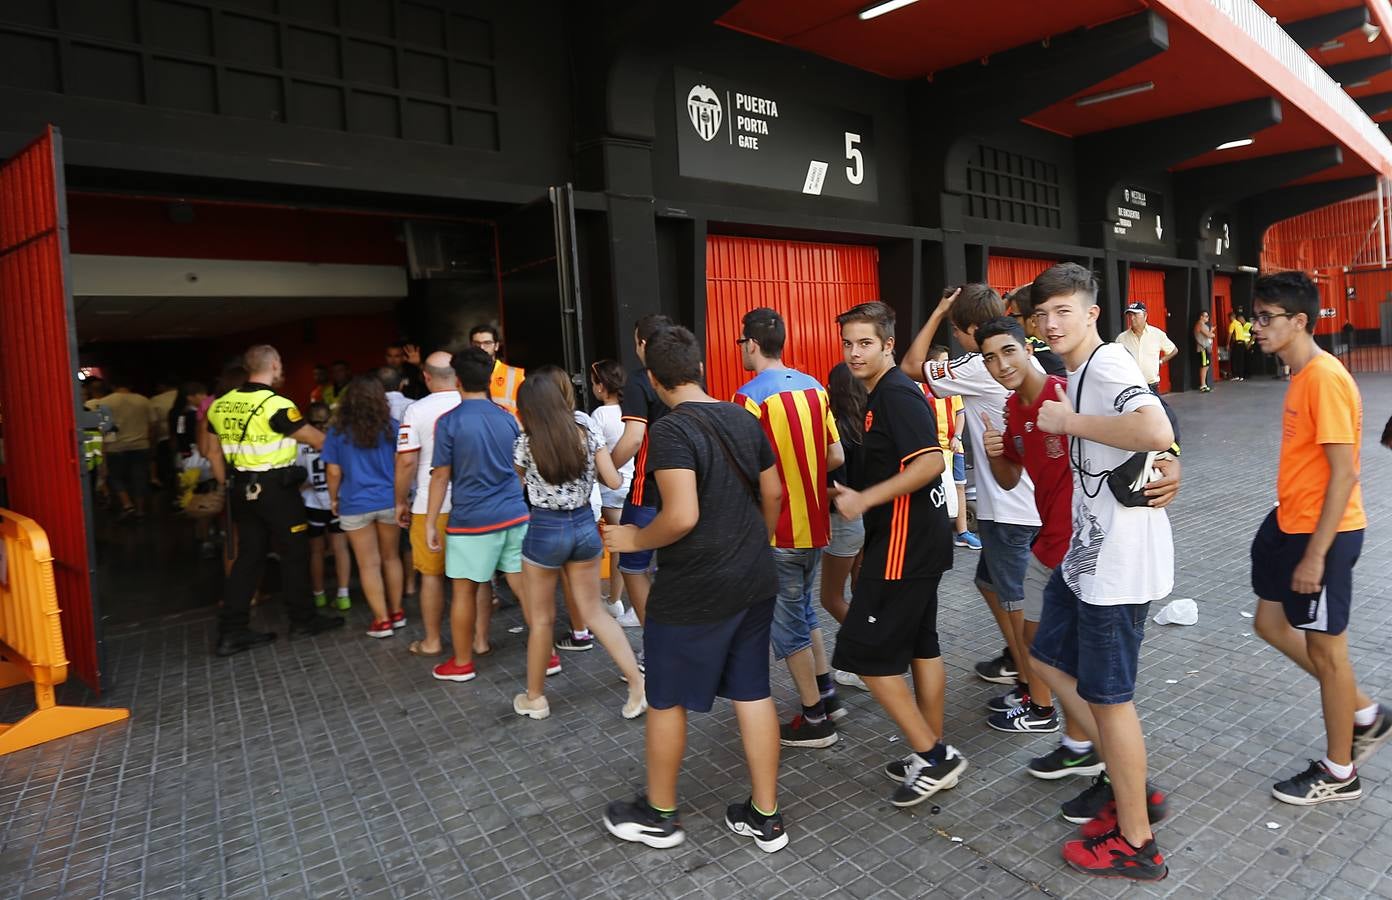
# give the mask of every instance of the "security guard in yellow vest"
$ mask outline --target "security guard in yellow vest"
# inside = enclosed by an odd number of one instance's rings
[[[314,635],[343,625],[343,619],[319,615],[313,606],[308,573],[309,540],[307,519],[299,486],[306,470],[297,465],[297,441],[319,448],[325,435],[306,423],[294,403],[274,390],[284,377],[280,354],[270,345],[256,345],[247,350],[244,360],[248,382],[214,401],[207,412],[208,432],[201,443],[219,487],[227,490],[232,522],[236,532],[237,552],[225,588],[215,654],[229,656],[274,640],[275,633],[250,630],[249,604],[262,575],[268,550],[274,549],[280,558],[282,588],[288,608],[292,636]]]
[[[494,368],[490,382],[489,391],[491,399],[516,417],[518,416],[517,395],[525,376],[525,369],[506,364],[499,357],[502,348],[497,327],[489,324],[474,326],[470,332],[470,342],[472,346],[484,350],[494,358]]]

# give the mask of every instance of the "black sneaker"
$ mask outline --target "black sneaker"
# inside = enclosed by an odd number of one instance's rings
[[[1002,713],[1019,707],[1030,698],[1025,685],[1017,683],[1010,691],[992,698],[986,703],[988,711],[995,713]]]
[[[923,763],[922,758],[915,754],[907,760],[907,770],[903,781],[893,794],[890,801],[894,806],[903,808],[913,806],[924,801],[939,791],[956,786],[962,773],[967,767],[967,760],[950,744],[946,749],[944,762],[933,767]]]
[[[1076,797],[1060,806],[1062,818],[1071,823],[1083,825],[1098,817],[1109,804],[1113,804],[1115,799],[1112,785],[1105,771],[1096,776],[1092,784]],[[1167,814],[1165,795],[1146,782],[1146,791],[1148,819],[1152,823],[1162,820]]]
[[[346,619],[340,617],[321,615],[316,615],[312,618],[291,624],[290,633],[291,637],[310,637],[343,627]]]
[[[1039,714],[1032,703],[1027,703],[1008,711],[996,713],[988,717],[987,722],[988,726],[997,731],[1009,733],[1051,733],[1059,731],[1059,717],[1055,708],[1046,714]]]
[[[273,632],[258,632],[247,629],[234,630],[220,635],[214,651],[215,655],[219,657],[227,657],[276,641],[277,635]]]
[[[829,720],[837,722],[843,719],[848,715],[848,711],[836,695],[824,696],[822,700],[826,714]]]
[[[1392,711],[1379,703],[1377,713],[1373,723],[1365,727],[1355,726],[1353,742],[1353,762],[1355,766],[1364,764],[1382,744],[1392,737]]]
[[[834,724],[828,716],[817,723],[810,723],[801,715],[796,715],[789,724],[780,725],[780,742],[785,747],[827,748],[836,743],[839,738]]]
[[[1032,776],[1045,780],[1055,780],[1071,776],[1096,776],[1105,770],[1105,765],[1097,753],[1093,748],[1078,754],[1061,744],[1048,754],[1031,760],[1027,770]]]
[[[775,812],[767,817],[760,816],[752,807],[752,798],[747,802],[728,806],[725,821],[728,828],[737,835],[752,837],[759,848],[765,852],[771,853],[786,847],[788,840],[781,813]]]
[[[658,849],[666,849],[678,846],[685,840],[685,834],[677,816],[664,817],[651,807],[645,795],[640,794],[633,802],[615,801],[608,804],[602,820],[609,833],[622,840],[639,843]]]
[[[1101,809],[1114,799],[1113,789],[1107,774],[1103,771],[1095,777],[1092,783],[1077,796],[1063,803],[1060,808],[1062,817],[1067,821],[1074,824],[1083,824],[1096,818]]]
[[[575,637],[572,633],[566,633],[554,642],[555,649],[563,651],[589,651],[594,645],[594,641],[592,637],[580,638]]]
[[[976,672],[980,678],[987,682],[1012,685],[1017,682],[1018,672],[1008,650],[1000,656],[989,661],[977,662],[974,667]]]
[[[1309,806],[1331,801],[1358,799],[1361,795],[1361,785],[1356,769],[1347,780],[1339,780],[1319,761],[1311,760],[1309,768],[1292,778],[1275,784],[1272,789],[1273,796],[1280,801],[1294,805]]]
[[[880,770],[889,780],[897,784],[903,782],[908,772],[910,757],[906,757],[889,762]],[[941,789],[946,790],[956,786],[956,783],[944,785]]]

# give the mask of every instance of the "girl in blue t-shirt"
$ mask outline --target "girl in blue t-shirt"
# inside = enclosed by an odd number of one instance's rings
[[[400,531],[395,515],[395,441],[399,423],[391,418],[384,389],[376,377],[360,376],[353,379],[339,397],[320,456],[326,467],[331,510],[347,536],[357,562],[362,590],[374,618],[366,635],[376,638],[388,638],[407,623],[402,605],[403,569],[399,551]]]
[[[525,485],[532,508],[522,548],[523,596],[528,608],[528,689],[514,698],[514,709],[519,715],[541,719],[551,712],[543,689],[551,657],[557,581],[562,572],[577,609],[601,645],[610,653],[629,685],[629,698],[621,713],[626,718],[635,718],[646,710],[643,676],[621,626],[601,607],[600,568],[603,546],[590,503],[596,477],[611,490],[623,484],[602,435],[589,417],[576,413],[573,393],[565,373],[551,365],[532,372],[519,389],[517,401],[523,432],[515,441],[514,464]]]

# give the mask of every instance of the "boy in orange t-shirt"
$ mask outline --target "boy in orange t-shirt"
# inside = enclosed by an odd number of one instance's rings
[[[1254,334],[1264,352],[1277,354],[1293,373],[1285,400],[1276,505],[1261,526],[1251,547],[1253,589],[1260,599],[1255,621],[1258,634],[1319,680],[1326,731],[1326,756],[1302,772],[1273,786],[1273,796],[1284,802],[1304,806],[1362,796],[1356,768],[1392,735],[1392,712],[1359,690],[1348,658],[1347,629],[1352,596],[1352,570],[1360,555],[1366,522],[1358,479],[1362,421],[1361,399],[1356,383],[1339,361],[1319,348],[1312,337],[1321,306],[1317,288],[1303,272],[1287,272],[1261,277],[1255,285]]]

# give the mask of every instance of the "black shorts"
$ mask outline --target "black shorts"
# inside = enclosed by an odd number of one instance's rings
[[[770,697],[769,674],[770,630],[776,601],[771,596],[722,621],[706,624],[676,625],[647,621],[643,636],[646,695],[650,707],[660,710],[680,706],[691,712],[709,712],[717,696],[740,702],[761,700]]]
[[[1262,523],[1251,546],[1252,588],[1260,599],[1282,603],[1289,624],[1300,629],[1338,635],[1346,630],[1350,614],[1352,594],[1352,572],[1361,552],[1364,530],[1337,533],[1326,555],[1323,587],[1319,594],[1297,594],[1290,588],[1293,573],[1303,556],[1311,534],[1286,534],[1279,529],[1277,512],[1274,508]]]
[[[333,534],[342,533],[338,517],[334,516],[330,510],[306,507],[306,516],[309,527],[309,537],[313,538],[322,537],[327,532]]]
[[[849,610],[837,636],[832,664],[834,668],[865,676],[893,676],[905,673],[914,659],[935,659],[941,656],[937,631],[938,592],[940,576],[892,581],[862,577],[856,583]]]

